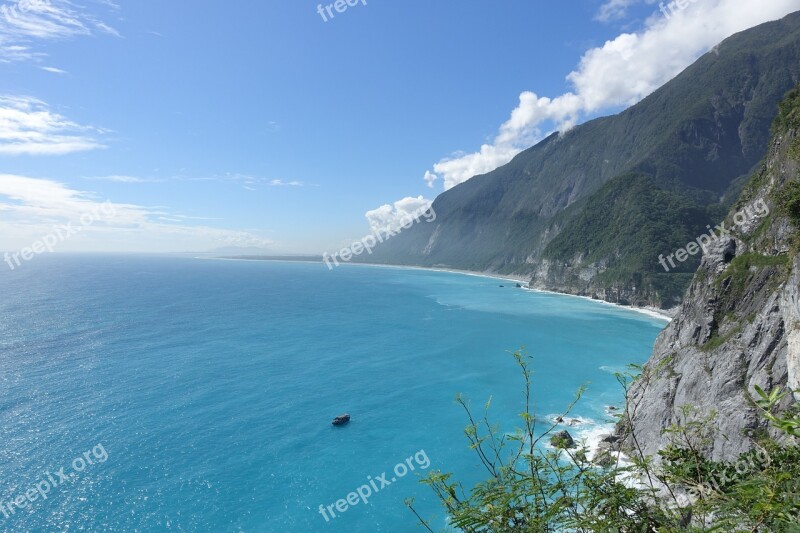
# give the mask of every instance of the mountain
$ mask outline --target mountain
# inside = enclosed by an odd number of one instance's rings
[[[597,297],[616,302],[671,307],[678,303],[700,261],[695,255],[666,273],[657,258],[680,248],[721,219],[767,150],[771,124],[781,99],[800,79],[800,12],[732,36],[650,96],[618,115],[593,120],[562,134],[554,134],[492,172],[472,178],[440,195],[433,204],[437,220],[413,227],[376,248],[369,262],[445,267],[530,276],[532,287]]]
[[[635,437],[645,455],[653,455],[669,443],[668,427],[714,416],[710,426],[718,432],[707,444],[707,452],[714,460],[732,460],[752,446],[753,439],[769,429],[753,402],[754,385],[771,392],[774,388],[800,389],[800,91],[793,90],[781,107],[768,156],[726,218],[726,227],[735,229],[731,235],[719,238],[710,248],[693,279],[677,316],[657,339],[652,356],[641,376],[632,386],[628,395],[633,433],[628,435],[629,443]],[[781,407],[786,408],[794,402],[790,395]],[[749,210],[754,216],[741,216]]]

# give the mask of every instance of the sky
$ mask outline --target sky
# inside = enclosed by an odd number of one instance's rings
[[[196,252],[237,249],[276,254],[316,254],[336,250],[429,204],[439,194],[473,176],[493,170],[550,133],[565,130],[597,116],[613,114],[642,99],[706,53],[725,53],[717,44],[729,35],[800,9],[800,0],[573,0],[553,3],[534,0],[341,0],[339,12],[331,0],[239,0],[231,2],[197,0],[0,0],[0,250],[14,252],[44,241],[56,252]]]

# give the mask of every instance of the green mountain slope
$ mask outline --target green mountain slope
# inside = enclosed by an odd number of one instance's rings
[[[532,275],[532,286],[611,299],[668,306],[675,304],[689,280],[685,274],[697,267],[698,257],[686,263],[685,268],[665,277],[657,257],[685,246],[707,224],[718,221],[766,151],[772,122],[781,98],[800,80],[800,12],[732,36],[698,61],[646,99],[618,115],[593,120],[562,135],[555,134],[515,157],[510,163],[487,174],[477,176],[440,195],[434,203],[437,221],[415,226],[376,249],[370,261]],[[625,217],[636,215],[635,221],[626,225]],[[601,212],[614,205],[613,213]]]

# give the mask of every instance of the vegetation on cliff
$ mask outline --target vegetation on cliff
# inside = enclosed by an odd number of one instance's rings
[[[603,262],[604,270],[595,277],[595,285],[610,287],[634,287],[650,301],[670,308],[678,303],[699,263],[699,256],[689,256],[688,260],[667,271],[658,263],[658,257],[668,251],[680,248],[708,231],[706,227],[718,221],[723,215],[702,207],[682,194],[661,188],[653,178],[642,174],[627,174],[611,180],[590,197],[585,207],[544,250],[543,257],[563,263],[569,262],[579,268]]]
[[[705,440],[715,438],[713,416],[698,418],[690,407],[685,408],[685,423],[668,428],[672,443],[660,453],[660,462],[638,458],[635,449],[628,459],[615,444],[617,436],[610,436],[596,453],[581,442],[573,449],[568,446],[543,447],[556,428],[556,424],[540,420],[532,410],[532,381],[527,355],[514,353],[524,378],[522,428],[510,435],[491,423],[488,403],[484,414],[476,415],[467,401],[460,397],[456,401],[465,409],[469,421],[464,434],[486,471],[487,479],[467,489],[450,473],[434,471],[421,481],[431,487],[447,514],[449,524],[467,533],[544,532],[668,532],[731,531],[768,532],[791,531],[800,521],[800,449],[796,440],[800,435],[800,418],[792,414],[777,415],[773,411],[784,393],[754,390],[755,401],[765,416],[785,437],[778,441],[762,435],[754,449],[731,462],[712,462],[703,455]],[[631,423],[633,411],[647,406],[628,405],[616,418],[622,427]],[[426,530],[434,532],[431,520],[418,514],[411,499],[407,504]],[[616,376],[625,390],[639,375],[625,372]],[[579,400],[582,391],[565,412],[564,418]]]

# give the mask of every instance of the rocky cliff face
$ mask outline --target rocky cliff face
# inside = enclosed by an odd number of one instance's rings
[[[629,281],[606,282],[599,279],[598,275],[607,271],[607,267],[601,262],[595,265],[581,265],[580,258],[573,262],[567,263],[544,259],[539,262],[528,285],[530,288],[588,297],[617,304],[630,306],[660,308],[662,312],[671,316],[675,311],[674,307],[677,302],[672,299],[665,299],[659,291],[643,284]]]
[[[798,229],[782,206],[779,194],[798,181],[800,169],[800,131],[791,129],[776,135],[764,164],[726,219],[726,228],[736,228],[731,234],[720,238],[709,246],[676,317],[657,339],[653,354],[642,375],[631,388],[629,398],[632,411],[633,436],[628,435],[628,443],[632,445],[634,436],[646,455],[653,455],[670,441],[663,429],[688,421],[683,406],[692,406],[690,417],[699,420],[716,413],[712,423],[718,432],[706,451],[714,460],[729,460],[752,447],[751,436],[770,429],[751,403],[754,384],[768,391],[776,387],[800,388],[800,255],[798,251]],[[735,215],[749,208],[753,216],[737,225]]]

